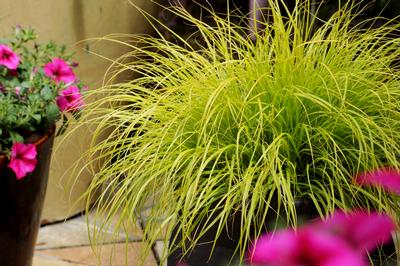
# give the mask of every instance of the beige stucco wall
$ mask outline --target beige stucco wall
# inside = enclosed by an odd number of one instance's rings
[[[80,64],[76,71],[78,76],[92,89],[101,85],[103,75],[110,63],[84,49],[97,53],[110,58],[115,58],[125,52],[123,46],[104,42],[96,42],[82,43],[78,41],[96,37],[100,37],[112,33],[143,33],[148,31],[146,20],[127,0],[0,0],[0,38],[10,34],[12,25],[30,26],[37,30],[41,41],[53,40],[57,42],[66,44],[72,50],[76,52],[76,60]],[[91,174],[87,171],[82,172],[71,191],[68,186],[71,171],[68,169],[79,157],[88,145],[91,136],[88,129],[82,128],[61,142],[60,138],[56,141],[51,164],[50,177],[43,214],[43,218],[48,221],[60,220],[77,213],[83,209],[82,204],[72,205],[86,188],[91,179]],[[149,0],[131,0],[131,2],[151,12],[152,6]]]

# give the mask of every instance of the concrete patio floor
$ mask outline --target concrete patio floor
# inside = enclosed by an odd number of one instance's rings
[[[39,232],[36,249],[33,262],[33,266],[106,266],[134,266],[139,265],[140,253],[143,247],[141,242],[143,233],[139,225],[134,229],[127,240],[123,231],[116,235],[111,231],[106,233],[104,238],[101,243],[95,249],[100,251],[101,256],[97,256],[90,245],[87,230],[87,225],[84,216],[80,216],[67,221],[42,227]],[[155,248],[149,257],[145,261],[145,266],[155,266],[159,265],[155,257],[159,257],[157,253],[157,248]],[[162,241],[155,246],[160,248]]]

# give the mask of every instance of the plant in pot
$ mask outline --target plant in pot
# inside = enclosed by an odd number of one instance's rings
[[[67,54],[65,46],[59,46],[52,42],[45,44],[36,43],[37,36],[33,30],[16,27],[14,37],[0,40],[0,178],[0,265],[13,265],[24,266],[31,265],[37,233],[40,225],[40,216],[46,189],[52,145],[55,134],[55,122],[61,119],[62,123],[58,133],[62,133],[68,125],[68,120],[79,115],[83,103],[81,91],[83,87],[76,77],[72,69],[71,54]]]
[[[112,129],[109,137],[92,147],[89,155],[94,160],[101,158],[104,162],[102,169],[97,173],[86,195],[89,199],[101,188],[100,196],[95,204],[100,217],[104,218],[102,229],[119,213],[120,227],[127,218],[135,224],[148,200],[155,199],[145,223],[144,231],[146,247],[151,247],[160,236],[170,243],[168,253],[187,261],[189,265],[212,265],[213,257],[208,253],[201,253],[202,260],[190,260],[192,250],[209,243],[209,251],[216,251],[221,239],[234,242],[225,246],[242,259],[248,244],[265,230],[276,228],[280,222],[293,227],[305,216],[327,216],[336,209],[348,210],[356,208],[380,210],[397,215],[400,208],[394,195],[382,193],[381,188],[359,187],[353,180],[361,172],[383,167],[399,168],[400,141],[400,125],[398,60],[400,39],[392,37],[400,25],[390,21],[379,28],[362,29],[353,24],[354,15],[350,6],[339,9],[319,29],[313,28],[313,18],[309,12],[310,1],[296,1],[293,11],[286,9],[283,1],[269,0],[269,13],[274,23],[266,24],[262,33],[256,33],[255,41],[245,36],[247,30],[215,15],[216,28],[193,17],[183,9],[172,6],[170,11],[177,14],[196,26],[204,42],[204,47],[193,49],[187,41],[184,48],[169,42],[162,38],[136,37],[142,46],[131,46],[132,50],[125,58],[136,58],[133,63],[119,62],[119,68],[140,74],[139,78],[123,83],[106,86],[95,92],[106,96],[88,106],[93,121],[98,124],[97,135]],[[92,240],[97,241],[98,232],[94,232]],[[220,256],[228,254],[222,249]]]

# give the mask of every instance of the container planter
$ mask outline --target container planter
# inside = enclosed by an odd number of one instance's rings
[[[37,137],[33,141],[37,149],[37,155],[38,163],[34,171],[18,181],[14,172],[7,167],[8,160],[4,155],[0,155],[0,259],[0,265],[19,266],[28,266],[32,264],[32,259],[36,240],[40,223],[40,219],[47,185],[51,151],[54,138],[54,126],[46,135]]]
[[[45,0],[35,3],[29,0],[21,0],[16,2],[7,0],[0,0],[1,6],[5,7],[0,26],[0,34],[7,34],[13,25],[30,25],[38,32],[40,42],[46,42],[50,40],[68,45],[70,51],[76,52],[74,58],[80,64],[75,73],[92,89],[99,86],[103,77],[109,67],[110,62],[87,52],[84,48],[87,44],[89,50],[110,58],[117,58],[128,51],[127,47],[123,47],[107,41],[98,42],[93,40],[86,43],[79,41],[102,36],[117,32],[146,34],[151,33],[144,17],[138,12],[125,0],[117,2],[113,0],[97,1],[81,1],[83,2]],[[49,175],[49,181],[42,216],[42,222],[49,223],[63,221],[67,218],[82,212],[86,206],[83,201],[77,202],[90,183],[93,175],[92,169],[85,168],[85,162],[81,162],[78,166],[82,171],[71,189],[72,181],[68,182],[64,173],[69,171],[71,166],[89,146],[93,125],[88,125],[78,129],[75,125],[64,138],[55,139]],[[152,12],[155,5],[148,0],[137,0],[136,4]],[[54,10],[63,10],[63,12],[54,12]],[[58,184],[65,184],[64,188]],[[114,23],[105,23],[112,20]]]
[[[54,138],[55,124],[59,121],[58,135],[66,130],[71,119],[78,118],[84,104],[82,92],[84,84],[77,78],[73,70],[78,64],[73,62],[73,54],[67,52],[65,47],[52,42],[45,44],[35,42],[38,36],[32,28],[23,28],[18,26],[14,28],[14,34],[8,38],[1,39],[0,44],[0,178],[0,210],[0,265],[23,266],[30,266],[31,262],[41,214],[47,184],[51,150]]]

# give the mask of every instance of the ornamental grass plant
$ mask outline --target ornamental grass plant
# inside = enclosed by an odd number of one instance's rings
[[[398,32],[399,24],[389,21],[378,29],[354,23],[354,13],[349,5],[342,7],[318,28],[314,27],[316,19],[310,12],[310,1],[298,1],[293,10],[288,10],[281,0],[268,0],[272,23],[265,23],[265,29],[255,36],[255,41],[246,36],[247,29],[233,24],[209,10],[217,25],[213,27],[193,17],[184,9],[171,6],[170,11],[196,26],[204,45],[195,49],[183,38],[184,47],[176,45],[162,38],[135,36],[134,40],[142,45],[124,44],[131,47],[132,51],[116,63],[118,72],[112,73],[111,78],[120,72],[130,71],[140,76],[135,79],[117,84],[107,83],[104,87],[90,93],[102,95],[100,99],[87,105],[88,121],[97,124],[93,145],[88,155],[88,163],[103,160],[102,168],[95,176],[86,194],[89,203],[100,189],[100,195],[95,203],[99,217],[106,218],[91,235],[93,242],[99,241],[101,233],[118,214],[117,230],[124,227],[126,220],[136,223],[149,200],[154,199],[144,230],[144,241],[148,252],[161,233],[166,242],[176,225],[187,241],[170,243],[170,250],[176,244],[189,252],[203,234],[213,226],[218,228],[215,238],[229,226],[228,222],[234,217],[239,220],[241,227],[238,250],[243,255],[249,241],[260,235],[271,214],[279,214],[288,225],[294,226],[299,222],[294,203],[299,199],[306,199],[313,203],[319,215],[323,217],[338,209],[346,210],[358,208],[383,211],[395,215],[399,214],[400,208],[395,195],[383,193],[380,188],[361,187],[355,184],[355,178],[360,173],[383,167],[399,169],[400,141],[400,82],[398,72],[400,53],[400,38],[393,38]],[[119,35],[105,37],[109,41],[122,42]],[[110,130],[111,134],[104,141],[95,138]]]

